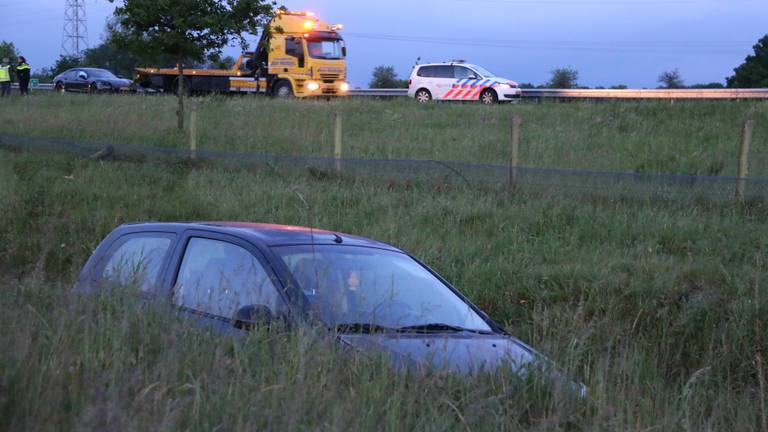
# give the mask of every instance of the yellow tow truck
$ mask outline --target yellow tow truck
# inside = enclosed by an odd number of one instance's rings
[[[269,24],[272,36],[268,41],[264,31],[255,52],[244,52],[231,69],[183,69],[184,87],[188,93],[246,93],[263,94],[278,97],[326,97],[345,96],[350,88],[346,80],[346,46],[339,32],[342,28],[342,24],[330,24],[322,21],[310,12],[292,12],[279,10]],[[142,87],[172,93],[177,92],[180,77],[177,68],[136,68],[136,80]]]

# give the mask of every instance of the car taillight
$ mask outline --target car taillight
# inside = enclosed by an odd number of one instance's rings
[[[409,87],[412,85],[412,79],[409,79],[408,83]]]

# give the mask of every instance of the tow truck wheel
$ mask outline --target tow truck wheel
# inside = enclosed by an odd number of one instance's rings
[[[290,83],[286,81],[281,81],[276,84],[274,91],[274,95],[278,98],[292,98],[294,95],[292,87]]]
[[[432,96],[428,89],[419,89],[415,94],[415,99],[420,103],[426,103],[432,100]]]
[[[490,89],[484,89],[480,96],[480,100],[482,104],[487,105],[493,105],[498,103],[498,97],[495,91]]]

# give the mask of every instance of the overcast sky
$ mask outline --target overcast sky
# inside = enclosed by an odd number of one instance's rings
[[[423,62],[462,59],[482,65],[499,75],[521,82],[545,83],[553,68],[571,66],[580,72],[580,84],[590,86],[628,85],[632,87],[655,87],[657,77],[662,71],[678,68],[686,83],[723,82],[751,51],[757,40],[768,32],[768,0],[387,0],[283,0],[290,9],[315,11],[323,20],[343,24],[349,52],[348,63],[351,83],[365,88],[375,65],[393,65],[402,79],[407,77],[418,56]],[[61,52],[65,0],[0,0],[0,40],[10,40],[26,56],[34,69],[51,65]],[[106,19],[115,6],[105,0],[85,0],[90,45],[97,45],[103,35]],[[231,48],[226,53],[237,56],[237,49]]]

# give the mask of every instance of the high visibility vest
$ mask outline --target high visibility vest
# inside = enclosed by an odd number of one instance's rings
[[[19,64],[16,69],[19,71],[24,70],[31,69],[29,65],[26,63],[21,63],[23,64]]]
[[[0,82],[6,82],[10,81],[10,66],[0,66]]]

